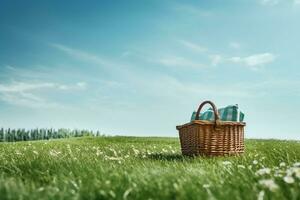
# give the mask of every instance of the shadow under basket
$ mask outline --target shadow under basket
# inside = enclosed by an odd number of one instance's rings
[[[213,156],[236,155],[240,154],[244,152],[244,126],[247,124],[243,122],[220,121],[216,106],[212,102],[208,101],[204,101],[199,107],[196,116],[196,120],[186,124],[180,126],[176,126],[176,129],[179,130],[179,134],[182,153],[183,155],[192,156],[198,155]],[[211,105],[213,109],[215,117],[215,121],[199,120],[199,114],[203,106],[207,103]]]

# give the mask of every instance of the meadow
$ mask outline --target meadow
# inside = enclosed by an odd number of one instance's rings
[[[35,141],[17,142],[0,142],[0,199],[83,199],[229,199],[260,199],[300,199],[300,141],[261,140],[246,140],[246,152],[240,156],[211,158],[205,157],[185,157],[181,155],[179,142],[178,138],[132,137],[82,137],[74,138]]]

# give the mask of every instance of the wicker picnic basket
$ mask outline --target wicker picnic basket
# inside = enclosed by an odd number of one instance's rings
[[[189,123],[180,126],[176,126],[176,128],[179,132],[182,154],[190,156],[199,155],[213,156],[234,155],[240,154],[244,152],[244,126],[247,125],[243,122],[221,121],[216,107],[211,101],[204,101],[199,107],[197,111],[195,120]],[[205,104],[209,104],[212,106],[214,114],[214,121],[199,120],[199,115],[202,108]]]

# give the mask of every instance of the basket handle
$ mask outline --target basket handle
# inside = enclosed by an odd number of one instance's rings
[[[215,122],[216,124],[218,123],[220,118],[216,107],[214,103],[210,101],[205,101],[201,103],[197,111],[195,118],[195,120],[199,120],[199,115],[201,110],[205,104],[210,104],[213,109],[214,114],[215,118]]]

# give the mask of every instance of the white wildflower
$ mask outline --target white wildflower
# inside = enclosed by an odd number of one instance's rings
[[[122,161],[123,159],[124,158],[118,157],[112,157],[105,155],[105,160],[119,161]]]
[[[223,161],[223,163],[222,161],[223,165],[228,166],[226,165],[231,165],[231,162],[229,161]]]
[[[296,164],[295,162],[293,166],[296,167],[300,167],[300,162],[296,162]]]
[[[285,167],[286,165],[286,163],[284,162],[282,162],[278,165],[281,167]]]
[[[274,177],[282,177],[283,175],[279,172],[281,171],[276,170],[274,174]]]
[[[109,150],[113,152],[114,156],[117,156],[117,153],[115,149],[111,148]]]
[[[294,167],[292,169],[293,175],[294,173],[296,177],[299,178],[300,178],[300,168]]]
[[[263,190],[259,192],[258,196],[258,200],[263,200],[264,198],[265,192]]]
[[[137,155],[140,153],[139,150],[138,150],[134,148],[133,147],[134,154]]]
[[[257,160],[253,160],[252,164],[253,163],[255,165],[259,164],[258,163],[258,161]]]
[[[259,169],[255,174],[257,175],[261,175],[270,174],[271,170],[270,168],[261,168],[263,169]]]
[[[275,180],[269,179],[262,179],[264,180],[260,180],[259,183],[260,184],[265,187],[266,187],[270,190],[273,191],[277,189],[278,187],[278,185],[273,181]]]
[[[292,176],[293,174],[294,173],[292,168],[288,168],[286,171],[286,175],[288,176]]]
[[[61,152],[54,150],[50,150],[49,153],[51,156],[56,157],[60,154],[61,154]]]
[[[103,154],[103,152],[97,149],[96,154],[96,156],[99,156]]]
[[[294,178],[291,176],[285,176],[283,179],[286,183],[291,184],[295,182]]]

